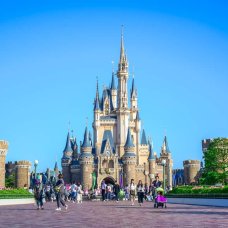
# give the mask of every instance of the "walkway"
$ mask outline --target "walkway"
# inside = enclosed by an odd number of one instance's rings
[[[142,207],[136,206],[130,206],[128,202],[92,202],[86,201],[80,205],[69,203],[69,207],[66,212],[64,208],[62,211],[55,211],[56,205],[55,203],[49,203],[45,204],[45,210],[37,211],[35,206],[31,204],[29,205],[0,206],[0,227],[40,227],[90,227],[88,228],[97,227],[144,227],[142,228],[149,227],[173,227],[177,228],[188,227],[214,227],[228,227],[228,208],[224,208],[203,206],[169,204],[167,209],[157,208],[159,209],[154,209],[152,203],[146,202]]]

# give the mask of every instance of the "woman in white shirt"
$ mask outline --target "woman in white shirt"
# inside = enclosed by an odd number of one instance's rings
[[[145,189],[141,180],[139,180],[137,187],[138,202],[140,206],[142,205],[144,196]]]
[[[82,193],[83,195],[82,187],[80,183],[78,183],[77,188],[77,203],[82,203]]]
[[[136,189],[136,185],[134,183],[134,179],[131,179],[131,182],[129,187],[130,189],[130,193],[131,205],[133,206],[135,201]]]

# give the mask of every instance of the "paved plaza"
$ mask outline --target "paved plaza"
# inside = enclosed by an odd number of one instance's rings
[[[71,202],[68,203],[69,207],[67,211],[64,209],[61,211],[55,211],[56,205],[55,203],[45,203],[45,210],[41,210],[37,211],[35,206],[31,204],[10,206],[0,206],[0,227],[50,227],[102,227],[176,227],[174,228],[181,227],[228,227],[228,208],[200,206],[173,204],[168,204],[168,208],[161,209],[163,208],[154,209],[152,203],[147,202],[141,207],[137,206],[130,206],[128,202],[95,202],[85,201],[80,205],[71,203]]]

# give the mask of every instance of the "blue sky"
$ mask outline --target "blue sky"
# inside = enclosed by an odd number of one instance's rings
[[[98,76],[101,90],[103,85],[110,85],[112,66],[111,61],[115,61],[115,70],[118,62],[120,45],[120,30],[123,23],[125,40],[131,75],[134,68],[136,86],[138,90],[140,113],[147,136],[153,137],[155,150],[159,153],[165,130],[174,161],[174,168],[181,168],[183,159],[202,159],[201,142],[202,138],[223,137],[228,137],[228,108],[227,104],[228,96],[228,17],[227,13],[228,5],[227,1],[159,1],[155,0],[147,1],[48,1],[5,1],[0,8],[0,80],[1,90],[0,139],[8,140],[10,144],[7,161],[24,160],[39,160],[39,170],[42,171],[49,167],[53,168],[56,158],[59,165],[65,143],[69,120],[79,143],[82,138],[87,116],[89,121],[89,126],[91,130],[93,101],[95,94],[96,77]]]

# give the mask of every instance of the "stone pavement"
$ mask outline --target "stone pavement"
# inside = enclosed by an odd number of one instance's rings
[[[177,228],[188,227],[214,227],[228,227],[228,208],[189,205],[173,204],[167,204],[168,208],[153,208],[153,204],[151,202],[147,202],[141,207],[137,205],[130,207],[130,203],[125,201],[121,202],[97,202],[85,201],[80,205],[69,202],[69,206],[68,210],[62,209],[62,211],[55,211],[56,203],[45,203],[45,210],[36,210],[36,207],[32,204],[28,205],[0,206],[0,227],[21,227],[25,228],[30,227],[79,227],[77,228],[86,227],[108,227],[138,227],[142,228],[149,227],[173,227]]]

